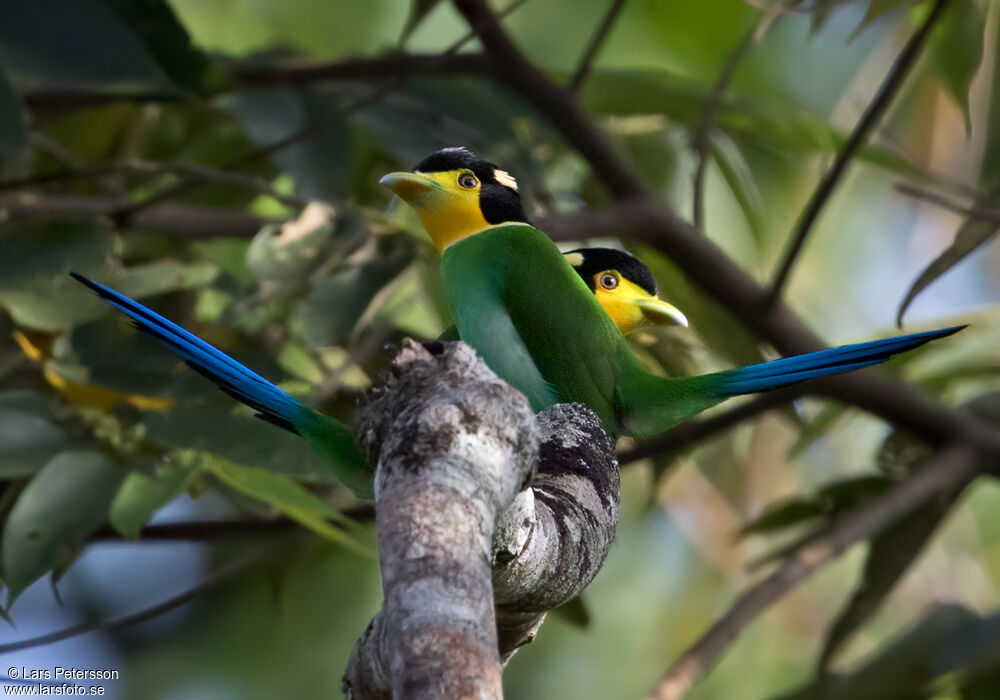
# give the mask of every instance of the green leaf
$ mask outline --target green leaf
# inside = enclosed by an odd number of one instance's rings
[[[234,489],[268,504],[280,512],[321,536],[366,556],[374,556],[370,548],[356,538],[356,523],[338,513],[322,500],[286,476],[258,468],[239,465],[219,458],[205,457],[203,468]],[[330,520],[336,522],[339,526],[331,525]]]
[[[157,61],[161,69],[178,84],[198,93],[207,93],[222,86],[222,73],[212,63],[208,56],[192,46],[190,37],[170,6],[163,0],[103,0],[131,29]]]
[[[764,240],[763,213],[763,198],[749,165],[736,143],[722,132],[712,138],[712,155],[745,217],[759,250],[762,246]]]
[[[970,87],[982,61],[984,50],[984,34],[986,27],[985,9],[975,0],[957,0],[949,5],[935,30],[928,52],[932,66],[944,83],[950,95],[963,112],[967,133],[971,133],[971,119],[969,101]]]
[[[440,2],[440,0],[411,0],[410,12],[401,33],[399,44],[404,45],[412,33],[419,25],[434,9]]]
[[[177,379],[182,361],[173,353],[146,334],[137,331],[117,312],[111,310],[100,320],[75,326],[68,338],[73,357],[85,369],[79,380],[116,390],[147,395],[162,395]]]
[[[50,397],[36,391],[25,389],[12,389],[0,391],[0,409],[29,413],[49,419],[56,416],[55,404]]]
[[[139,36],[102,0],[5,0],[0,11],[0,62],[17,85],[34,88],[63,89],[79,92],[97,89],[117,92],[154,91],[166,94],[177,92],[173,83],[161,69]]]
[[[624,116],[664,115],[691,130],[700,126],[708,93],[704,86],[685,76],[667,71],[598,69],[589,76],[581,97],[588,109],[599,113]],[[754,95],[740,95],[724,103],[718,113],[717,127],[735,139],[775,148],[783,153],[835,153],[846,141],[846,135],[829,124],[827,117],[779,94],[769,93],[764,99]],[[921,175],[919,170],[891,150],[869,145],[859,150],[858,159],[898,173],[916,177]]]
[[[0,407],[0,479],[7,479],[30,475],[36,472],[58,453],[70,446],[71,442],[59,427],[46,418],[33,412]]]
[[[106,258],[111,255],[111,237],[108,230],[95,224],[59,222],[24,222],[0,226],[0,305],[6,308],[18,325],[43,330],[63,330],[79,322],[97,317],[102,311],[103,304],[92,294],[81,293],[81,285],[68,275],[71,270],[93,275],[103,270]]]
[[[0,68],[0,157],[10,156],[19,152],[27,146],[27,140],[28,130],[26,109],[20,96],[9,81],[4,71]]]
[[[345,195],[348,189],[354,147],[347,118],[341,106],[341,98],[336,94],[325,92],[312,92],[275,88],[226,93],[217,100],[217,105],[240,120],[250,138],[260,145],[266,146],[306,129],[318,128],[305,139],[277,151],[273,157],[294,179],[296,191],[299,195],[310,199],[335,200]]]
[[[280,225],[267,225],[255,235],[246,251],[246,265],[256,279],[299,289],[304,285],[312,271],[323,262],[323,254],[327,246],[336,234],[336,223],[332,209],[324,205],[314,204],[304,210],[299,219]]]
[[[834,481],[823,486],[811,497],[790,499],[768,506],[762,514],[745,525],[740,531],[741,535],[758,534],[779,530],[818,518],[832,519],[853,506],[882,492],[894,483],[889,477],[877,474],[868,474]]]
[[[217,238],[206,241],[198,241],[191,246],[201,256],[241,283],[247,283],[252,281],[253,277],[247,265],[247,251],[251,241],[244,239]]]
[[[812,35],[819,32],[838,6],[851,0],[814,0],[811,5],[811,23],[810,28]]]
[[[7,609],[26,587],[73,553],[105,520],[109,506],[127,471],[103,455],[88,451],[72,451],[59,454],[45,465],[20,494],[5,524],[2,539],[2,557],[5,579],[8,589]]]
[[[888,14],[905,6],[914,4],[917,0],[871,0],[868,6],[866,13],[850,37],[851,41],[866,28]]]
[[[352,256],[352,263],[344,269],[314,282],[308,295],[299,307],[299,314],[304,330],[306,340],[314,347],[341,345],[347,341],[352,331],[378,293],[413,261],[416,250],[408,236],[394,236],[391,241],[381,237],[368,262],[358,263]]]
[[[205,390],[206,395],[195,400],[180,401],[166,414],[147,413],[143,417],[149,439],[157,444],[173,448],[197,450],[212,453],[228,460],[264,468],[315,482],[336,483],[336,479],[329,467],[302,438],[252,417],[250,410],[241,406],[235,409],[232,401],[225,398],[202,378],[193,375],[188,381],[198,383],[193,390]]]
[[[153,477],[137,471],[130,472],[116,494],[111,504],[108,519],[113,528],[127,538],[136,539],[155,512],[181,494],[187,487],[198,473],[198,465],[179,464],[160,467]]]
[[[120,275],[102,281],[128,296],[137,299],[169,292],[205,286],[214,280],[218,273],[216,266],[208,262],[182,263],[172,260],[160,260],[150,263],[129,267]]]
[[[785,501],[769,505],[759,516],[751,520],[740,529],[740,536],[763,533],[781,529],[800,524],[807,521],[824,516],[828,512],[812,499],[791,499]]]
[[[902,325],[903,316],[915,298],[932,283],[960,262],[975,250],[995,236],[1000,227],[995,221],[970,216],[959,228],[951,245],[926,267],[911,285],[899,306],[897,313],[897,325]],[[999,199],[995,194],[981,201],[977,198],[976,206],[989,205]]]

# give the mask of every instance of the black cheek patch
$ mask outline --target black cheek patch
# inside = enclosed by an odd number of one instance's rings
[[[480,194],[480,209],[486,221],[491,224],[497,224],[510,221],[528,222],[523,211],[518,193],[502,185],[484,182],[481,187]]]

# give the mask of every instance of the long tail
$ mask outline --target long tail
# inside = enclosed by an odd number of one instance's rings
[[[731,370],[681,379],[673,379],[647,376],[631,383],[624,398],[626,409],[623,416],[623,425],[632,435],[643,436],[657,434],[709,407],[734,396],[771,390],[808,380],[856,370],[884,362],[892,357],[962,330],[965,325],[855,344],[784,358]]]
[[[371,471],[355,443],[351,428],[307,407],[266,379],[193,334],[141,304],[106,286],[75,273],[70,273],[74,278],[95,292],[103,299],[130,317],[138,328],[152,336],[182,357],[191,368],[213,381],[219,388],[239,401],[255,409],[259,418],[308,439],[314,448],[333,466],[338,478],[362,497],[371,497]]]
[[[770,390],[807,380],[855,370],[881,363],[898,354],[914,349],[934,340],[949,336],[961,330],[967,326],[955,326],[947,328],[848,345],[780,359],[708,375],[702,378],[717,397],[727,397]]]

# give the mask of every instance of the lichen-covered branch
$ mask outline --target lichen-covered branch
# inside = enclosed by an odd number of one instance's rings
[[[420,345],[408,340],[393,362],[393,377],[360,413],[359,434],[376,468],[376,523],[384,596],[383,607],[358,642],[344,677],[344,689],[349,698],[502,698],[501,665],[521,645],[531,640],[546,611],[578,595],[598,572],[610,548],[617,522],[619,477],[613,447],[596,416],[582,405],[557,405],[534,417],[525,397],[495,376],[466,344],[458,343]]]
[[[502,698],[491,580],[491,545],[497,517],[529,481],[537,458],[537,432],[534,417],[525,397],[495,376],[466,345],[457,343],[438,346],[436,355],[411,340],[393,360],[394,379],[360,414],[359,431],[370,458],[377,466],[375,481],[377,535],[384,594],[383,608],[359,641],[344,677],[344,691],[351,698]]]
[[[541,439],[537,472],[530,489],[524,491],[502,517],[494,541],[494,580],[500,652],[506,660],[516,649],[534,638],[534,632],[545,613],[580,594],[600,569],[612,545],[617,523],[619,496],[619,473],[612,442],[606,435],[596,414],[580,404],[560,404],[545,410],[537,416]]]

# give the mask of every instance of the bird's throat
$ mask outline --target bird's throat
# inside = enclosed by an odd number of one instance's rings
[[[450,246],[458,242],[494,226],[486,221],[477,203],[471,202],[467,205],[452,206],[439,208],[433,207],[414,207],[424,227],[430,236],[435,247],[442,252]]]

